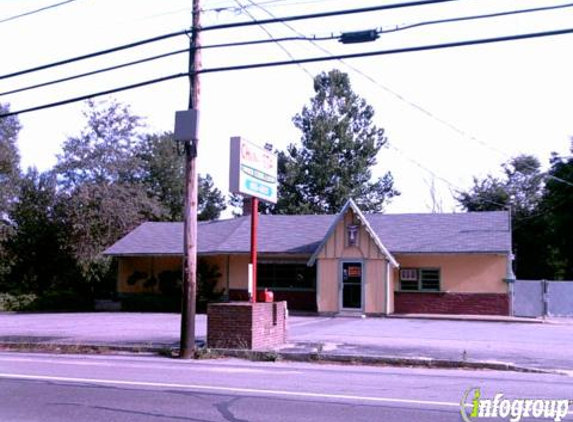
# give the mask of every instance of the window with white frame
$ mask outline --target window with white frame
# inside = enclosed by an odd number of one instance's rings
[[[400,270],[400,290],[405,291],[440,291],[440,268],[404,268]]]

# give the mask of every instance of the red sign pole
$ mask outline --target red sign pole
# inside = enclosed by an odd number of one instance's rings
[[[250,262],[252,267],[252,303],[256,303],[257,299],[257,241],[258,219],[258,198],[252,196],[251,201],[252,205],[251,218],[251,258]]]

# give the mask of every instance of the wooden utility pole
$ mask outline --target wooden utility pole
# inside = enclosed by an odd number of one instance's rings
[[[185,198],[184,221],[184,251],[185,257],[184,264],[180,348],[180,358],[189,359],[194,356],[195,340],[196,295],[197,285],[196,279],[197,259],[197,166],[196,162],[197,156],[198,138],[185,143]],[[190,85],[189,110],[199,110],[200,89],[198,72],[201,66],[200,57],[200,0],[193,0],[192,19],[192,31],[190,41],[189,72]]]

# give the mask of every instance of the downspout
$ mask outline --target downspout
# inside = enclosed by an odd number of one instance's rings
[[[390,261],[386,259],[386,267],[385,288],[385,315],[388,316],[390,312]]]
[[[230,255],[227,255],[226,270],[226,298],[224,298],[225,303],[230,301]]]
[[[513,315],[514,299],[514,291],[513,284],[515,281],[516,277],[513,270],[513,263],[514,257],[513,253],[512,230],[512,210],[511,206],[508,206],[508,219],[509,241],[509,250],[507,258],[506,267],[506,275],[504,281],[508,284],[509,304],[509,316]]]

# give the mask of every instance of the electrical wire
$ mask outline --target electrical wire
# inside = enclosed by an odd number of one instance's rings
[[[22,75],[63,65],[123,50],[182,35],[188,35],[190,31],[186,30],[163,35],[92,53],[11,73],[0,76],[0,80]],[[486,15],[477,15],[414,23],[388,30],[380,30],[380,33],[388,33],[428,25],[474,19],[478,19],[522,13],[527,13],[568,7],[572,7],[573,3],[559,5],[495,13]],[[241,46],[261,44],[272,42],[295,41],[303,40],[308,41],[336,40],[337,36],[331,35],[322,37],[292,37],[274,38],[267,40],[256,40],[201,46],[201,49]],[[427,0],[417,2],[378,6],[367,8],[330,12],[326,12],[327,16],[349,13],[361,13],[388,8],[405,7],[447,1],[459,1],[457,0]],[[262,21],[254,19],[252,21],[230,24],[224,24],[225,28],[237,25],[243,26],[248,25],[263,25],[267,23],[284,23],[294,20],[325,16],[325,13],[311,15],[289,16],[282,18],[275,17]],[[216,29],[221,25],[201,28],[202,31]],[[253,2],[251,5],[261,7],[260,5]]]
[[[375,6],[318,13],[261,20],[247,21],[200,27],[200,31],[205,31],[257,25],[263,25],[267,24],[291,21],[321,18],[331,16],[337,16],[349,14],[363,13],[400,8],[420,6],[448,2],[459,1],[461,0],[420,0],[416,1]],[[182,35],[188,35],[192,32],[189,30],[184,30],[151,38],[120,46],[76,57],[19,71],[4,75],[0,75],[0,80],[22,75],[38,71],[103,55],[174,37]]]
[[[73,80],[106,72],[123,68],[156,60],[184,53],[188,53],[190,49],[182,49],[142,59],[121,64],[84,73],[63,78],[25,87],[3,92],[0,92],[0,96],[8,95],[48,86]]]
[[[37,9],[26,12],[16,15],[0,20],[0,23],[4,23],[7,22],[28,16],[34,14],[51,9],[56,8],[63,5],[77,1],[78,0],[68,0],[50,5]]]
[[[381,33],[389,33],[426,26],[438,24],[449,23],[480,19],[487,19],[512,15],[548,11],[573,7],[573,3],[567,3],[561,4],[534,8],[511,10],[486,14],[474,15],[458,17],[433,20],[409,24],[405,24],[397,26],[394,28],[385,30],[381,29],[377,32]]]
[[[540,12],[573,7],[573,3],[568,3],[556,5],[525,9],[511,10],[487,14],[472,15],[459,17],[434,20],[398,25],[394,28],[386,29],[381,28],[376,30],[378,34],[386,34],[431,25],[450,23],[472,20],[485,19],[520,14]],[[318,36],[307,36],[301,33],[286,22],[277,17],[265,7],[261,6],[265,3],[256,3],[250,0],[251,7],[257,7],[264,11],[279,22],[283,24],[297,34],[299,35],[295,37],[290,37],[274,38],[270,40],[252,40],[200,46],[201,49],[220,48],[263,44],[273,42],[304,41],[322,41],[339,39],[340,35],[331,34],[326,36],[316,37]],[[326,51],[319,47],[324,53]]]
[[[31,73],[75,62],[84,60],[115,52],[132,48],[151,43],[179,36],[184,35],[188,35],[191,31],[187,30],[183,30],[146,39],[115,47],[104,50],[102,50],[88,54],[67,59],[47,64],[41,65],[36,67],[18,71],[8,74],[0,75],[0,80]]]
[[[424,170],[430,174],[436,179],[440,180],[446,184],[457,194],[462,194],[466,192],[458,186],[441,176],[437,174],[433,171],[420,163],[407,154],[396,147],[390,144],[389,147],[404,157],[404,158],[423,170]],[[507,208],[507,204],[503,204],[486,198],[478,198],[482,202],[486,202],[503,208]]]
[[[201,10],[202,13],[207,12],[215,12],[219,13],[225,11],[229,11],[236,12],[247,9],[247,8],[252,6],[239,4],[238,6],[226,6],[222,3],[223,5],[219,7],[203,8]],[[284,2],[287,0],[269,0],[260,3],[265,4],[271,4],[280,2]]]
[[[348,59],[370,57],[406,53],[428,51],[459,47],[479,45],[538,38],[570,34],[573,34],[573,28],[567,28],[555,30],[538,32],[495,37],[466,40],[435,44],[407,47],[398,48],[387,50],[383,50],[335,55],[327,57],[315,57],[300,59],[293,61],[281,61],[257,63],[209,68],[202,69],[197,73],[213,73],[218,72],[242,70],[291,65],[298,64],[332,61],[342,59]]]
[[[389,50],[383,50],[341,55],[336,55],[325,57],[317,57],[286,61],[258,63],[202,69],[197,72],[198,74],[261,68],[290,65],[301,63],[306,63],[375,56],[435,50],[449,48],[493,43],[528,39],[569,34],[573,34],[573,28],[566,28],[566,29],[514,35],[490,38],[467,40],[445,43],[408,47]],[[143,86],[157,83],[189,75],[188,73],[182,73],[162,78],[155,79],[131,85],[97,93],[90,94],[75,98],[12,112],[0,114],[0,118],[62,105],[83,100],[94,97],[136,88]],[[573,185],[573,183],[565,181],[569,184]]]
[[[431,118],[439,122],[452,129],[463,136],[479,143],[483,146],[507,157],[511,158],[509,155],[500,150],[469,134],[445,120],[438,117],[423,107],[407,99],[400,94],[394,91],[388,87],[380,83],[359,69],[340,58],[336,58],[330,51],[310,40],[312,44],[326,54],[342,63],[391,94],[427,115]],[[535,12],[548,9],[548,8],[536,8],[534,9],[524,9],[519,11],[507,12],[499,12],[503,15],[515,13],[524,13]],[[573,186],[573,183],[549,174],[544,176],[568,185]],[[300,36],[304,36],[287,22],[281,22],[287,27]],[[274,14],[263,7],[257,6],[273,18],[275,18]],[[476,16],[462,18],[467,19],[485,18],[488,15],[478,15]],[[559,7],[568,7],[573,6],[573,4],[559,5]],[[248,0],[254,5],[256,5],[252,0]],[[556,7],[549,7],[550,9]]]
[[[200,49],[207,49],[222,48],[244,46],[264,44],[275,42],[304,41],[317,41],[336,40],[339,36],[332,34],[331,35],[321,36],[307,36],[303,35],[294,37],[282,37],[278,38],[274,37],[271,39],[262,39],[242,41],[226,43],[204,45],[197,48]]]
[[[7,113],[0,114],[0,118],[4,118],[12,116],[45,109],[61,106],[89,99],[112,94],[124,91],[142,87],[159,83],[175,79],[190,76],[187,72],[183,73],[175,74],[159,78],[152,79],[129,85],[107,90],[84,95],[55,102]]]
[[[314,19],[354,14],[370,13],[370,12],[394,9],[415,7],[443,3],[460,1],[462,0],[418,0],[408,2],[388,4],[368,7],[357,8],[315,13],[302,15],[290,16],[253,21],[245,21],[220,24],[202,27],[200,31],[210,31],[257,25],[263,25],[294,21]]]
[[[326,2],[331,0],[306,0],[287,2],[287,0],[270,0],[257,3],[257,6],[276,7],[291,7],[297,5],[303,5]],[[228,11],[236,13],[240,13],[245,9],[253,7],[253,5],[242,5],[241,7],[233,6],[227,6],[213,7],[205,9],[202,9],[202,12],[214,12],[219,13],[224,11]]]
[[[337,60],[383,89],[389,92],[401,100],[404,101],[431,116],[435,118],[431,113],[420,106],[406,99],[401,95],[392,90],[386,86],[380,83],[359,69],[342,59]],[[423,165],[407,156],[395,146],[391,145],[391,148],[404,155],[409,160],[419,167],[430,173],[433,177],[438,179],[455,188],[455,192],[459,194],[463,191],[454,185],[446,179],[438,175]],[[317,47],[318,49],[332,57],[333,53],[311,40],[311,43]],[[285,22],[283,24],[297,35],[302,36],[302,34],[289,24]],[[498,206],[506,207],[504,205],[490,200],[484,199],[486,201]],[[274,18],[274,15],[264,7],[258,7]],[[440,119],[441,123],[449,123]],[[252,0],[247,0],[252,3]]]
[[[262,30],[268,35],[271,40],[275,42],[278,47],[292,60],[296,60],[294,56],[290,52],[288,49],[275,39],[271,32],[267,29],[266,29],[264,25],[259,25]],[[299,68],[309,76],[314,81],[314,76],[301,64],[297,64]],[[244,11],[254,22],[257,19],[246,9]],[[234,0],[238,5],[243,6],[238,0]],[[252,5],[257,6],[252,0],[248,0]]]

